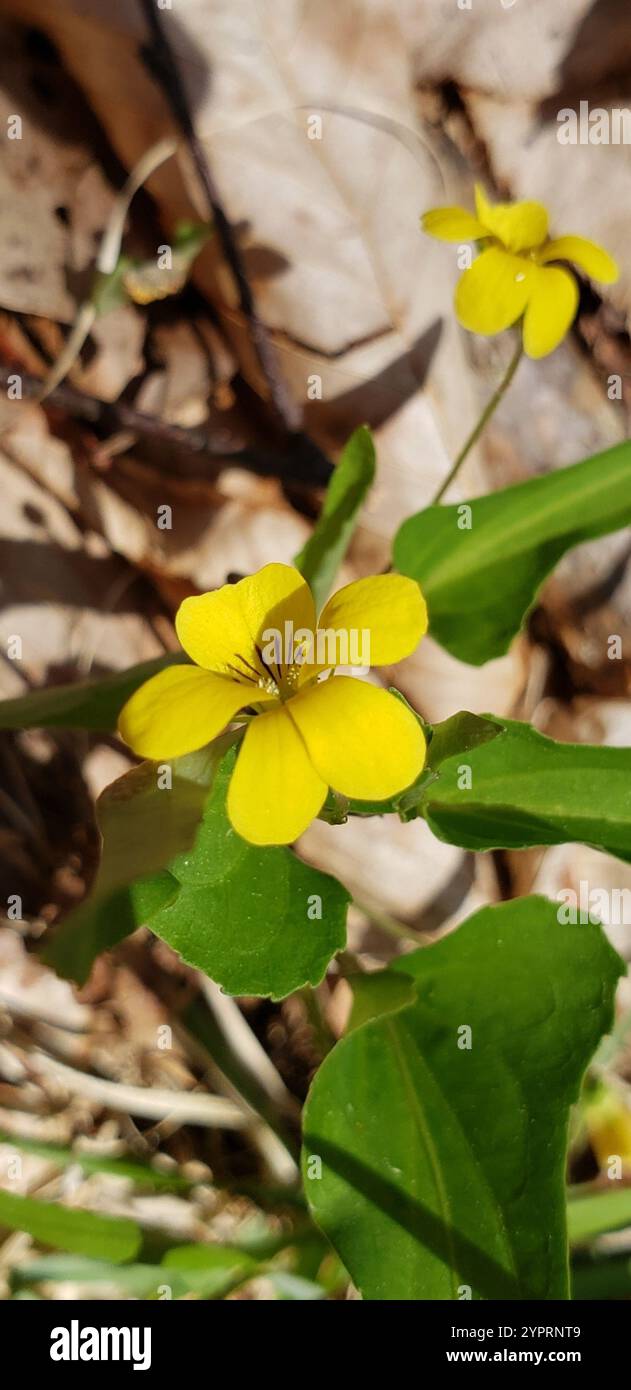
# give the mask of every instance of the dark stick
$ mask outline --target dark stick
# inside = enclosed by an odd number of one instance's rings
[[[325,488],[333,470],[330,463],[314,444],[311,453],[306,446],[311,442],[304,436],[287,436],[286,449],[276,450],[232,446],[227,430],[212,433],[203,427],[189,429],[140,412],[123,402],[104,402],[66,384],[62,384],[53,389],[42,406],[46,410],[51,407],[64,410],[71,416],[112,433],[127,429],[139,437],[149,438],[180,449],[206,460],[238,466],[262,476],[275,476],[286,482]],[[20,376],[23,395],[37,398],[42,386],[41,380],[22,371],[20,367],[0,367],[0,387],[6,389],[10,376]]]
[[[278,419],[286,432],[295,433],[300,430],[301,414],[289,393],[279,371],[276,356],[267,331],[259,317],[243,262],[211,171],[206,153],[196,133],[187,98],[174,55],[155,0],[139,0],[151,35],[151,44],[145,53],[154,78],[160,82],[173,114],[186,140],[215,225],[225,259],[230,267],[237,287],[241,312],[247,322],[252,343]]]

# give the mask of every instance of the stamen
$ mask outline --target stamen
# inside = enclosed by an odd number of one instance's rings
[[[260,676],[260,672],[247,661],[242,655],[237,653],[237,659],[242,662],[245,667],[252,673],[252,677],[256,680],[258,680]]]
[[[263,667],[267,673],[268,677],[276,684],[280,679],[280,674],[277,663],[273,663],[276,667],[275,672],[265,660],[259,646],[255,644],[255,649]]]
[[[245,680],[249,683],[256,684],[259,678],[259,673],[255,671],[253,675],[249,675],[231,663],[227,663],[226,669],[231,672],[241,680]],[[239,656],[238,660],[243,660]]]
[[[241,670],[234,664],[228,663],[226,669],[230,671],[240,679],[257,686],[261,690],[274,695],[279,695],[279,686],[268,666],[261,657],[262,664],[268,674],[264,675],[249,663],[241,654],[237,653],[235,657],[247,670]]]

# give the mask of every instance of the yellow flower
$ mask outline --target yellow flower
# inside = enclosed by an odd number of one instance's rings
[[[159,761],[199,749],[220,734],[241,710],[250,714],[229,788],[227,810],[234,829],[254,844],[282,844],[294,841],[320,812],[330,787],[350,799],[383,800],[408,787],[423,768],[426,744],[418,720],[396,696],[352,676],[330,674],[336,665],[390,665],[411,653],[427,628],[426,606],[416,582],[394,573],[362,579],[338,591],[326,604],[318,624],[311,590],[296,568],[274,562],[234,585],[184,600],[175,619],[181,645],[196,664],[170,666],[139,688],[125,705],[119,720],[119,733],[138,755]],[[369,658],[358,648],[367,642]]]
[[[483,249],[470,268],[465,271],[456,287],[455,304],[457,317],[466,329],[486,336],[501,332],[523,316],[523,345],[528,356],[539,359],[553,351],[565,336],[574,318],[578,302],[578,288],[575,278],[567,269],[549,262],[572,261],[590,277],[607,284],[617,281],[619,269],[612,257],[597,244],[578,235],[549,239],[546,207],[535,201],[491,205],[479,185],[475,185],[476,215],[456,206],[435,209],[425,214],[421,222],[426,233],[447,241],[482,241]]]
[[[606,1170],[613,1155],[620,1158],[624,1171],[631,1171],[631,1114],[622,1097],[611,1086],[599,1085],[584,1098],[584,1116],[589,1140],[600,1167]]]

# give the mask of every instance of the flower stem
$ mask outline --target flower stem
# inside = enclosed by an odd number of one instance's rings
[[[440,502],[455,477],[468,454],[481,435],[484,429],[506,392],[514,376],[523,353],[523,346],[520,334],[516,349],[511,359],[505,374],[496,390],[484,409],[479,419],[462,447],[445,479],[434,496],[430,505],[435,505]]]
[[[405,940],[413,942],[417,946],[431,943],[434,938],[429,934],[401,923],[390,914],[382,909],[353,897],[352,904],[370,920],[379,929],[397,940]]]
[[[308,1023],[312,1031],[315,1043],[324,1058],[331,1050],[337,1040],[327,1021],[322,1004],[321,998],[313,987],[306,985],[296,992],[296,997],[302,999],[304,1005]]]

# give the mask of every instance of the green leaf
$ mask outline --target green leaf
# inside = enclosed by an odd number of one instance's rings
[[[48,1281],[114,1285],[132,1297],[144,1299],[159,1298],[163,1289],[168,1288],[171,1297],[179,1298],[190,1292],[203,1297],[219,1297],[257,1271],[256,1262],[240,1251],[220,1246],[189,1246],[168,1252],[161,1265],[135,1263],[123,1265],[76,1255],[62,1255],[44,1256],[13,1268],[10,1278],[11,1287],[16,1290],[25,1286]],[[197,1251],[209,1251],[209,1259],[196,1258]]]
[[[317,1072],[305,1110],[304,1145],[305,1186],[314,1217],[331,1240],[364,1297],[371,1299],[457,1300],[470,1288],[473,1299],[564,1299],[568,1297],[564,1175],[569,1107],[578,1095],[581,1077],[603,1031],[611,1025],[615,982],[624,967],[597,925],[560,926],[553,903],[534,897],[482,910],[437,944],[401,957],[393,967],[416,982],[417,1000],[393,1014],[367,1022],[338,1043]]]
[[[332,956],[344,946],[348,893],[335,879],[304,864],[291,850],[283,847],[257,847],[243,841],[231,827],[225,811],[226,793],[234,756],[228,753],[217,775],[193,849],[175,859],[169,870],[179,886],[177,893],[150,921],[151,930],[175,949],[187,963],[205,972],[229,994],[283,997],[307,984],[315,985],[321,980]]]
[[[172,787],[160,787],[160,765],[146,762],[132,769],[105,789],[97,803],[97,817],[103,841],[102,857],[95,883],[87,899],[63,921],[43,950],[44,959],[61,974],[83,984],[97,955],[119,942],[146,921],[178,892],[178,883],[167,870],[172,858],[192,844],[218,761],[227,746],[223,739],[207,748],[171,761]]]
[[[163,1273],[167,1282],[172,1273],[185,1279],[188,1287],[203,1297],[220,1297],[229,1292],[232,1288],[257,1272],[259,1267],[258,1262],[242,1250],[225,1246],[196,1244],[176,1247],[167,1252],[163,1260]]]
[[[129,298],[124,285],[124,277],[134,264],[133,259],[127,255],[121,255],[118,260],[113,271],[109,273],[97,270],[94,275],[90,295],[90,299],[98,317],[102,317],[114,309],[129,303]]]
[[[98,802],[99,822],[103,838],[103,858],[92,893],[58,928],[42,955],[60,974],[83,984],[98,953],[113,946],[143,924],[180,953],[185,961],[208,974],[229,993],[283,997],[304,985],[319,983],[333,954],[344,946],[348,893],[335,879],[307,866],[288,848],[258,848],[243,841],[230,826],[224,806],[235,753],[225,753],[234,736],[228,734],[199,752],[172,761],[172,787],[159,788],[157,765],[142,763],[105,790]]]
[[[101,1172],[129,1179],[139,1187],[162,1191],[186,1192],[193,1185],[191,1181],[175,1173],[161,1171],[147,1164],[121,1157],[112,1157],[27,1138],[0,1131],[0,1144],[45,1158],[61,1168],[71,1166],[82,1170],[87,1173]]]
[[[579,1301],[628,1300],[631,1295],[631,1258],[629,1254],[597,1253],[592,1252],[589,1256],[576,1259],[572,1267],[572,1299]]]
[[[132,1259],[141,1245],[141,1229],[130,1220],[102,1215],[89,1211],[66,1207],[50,1202],[41,1201],[0,1190],[0,1227],[27,1232],[40,1243],[78,1254],[86,1254],[116,1263]]]
[[[631,1227],[631,1187],[610,1191],[597,1191],[582,1196],[577,1188],[578,1195],[569,1197],[567,1209],[569,1241],[574,1245],[583,1244],[603,1234],[625,1227]]]
[[[180,257],[185,257],[187,264],[191,264],[204,246],[214,234],[214,225],[210,223],[200,223],[187,219],[181,219],[176,225],[173,238],[173,251]]]
[[[464,758],[459,754],[441,762],[438,779],[421,791],[420,807],[436,837],[469,850],[521,848],[579,841],[631,861],[631,749],[559,743],[535,731],[530,725],[516,721],[495,721],[500,731],[498,738],[471,749]]]
[[[346,1031],[349,1032],[375,1018],[395,1012],[414,1001],[416,997],[416,989],[412,979],[389,970],[380,970],[349,976],[347,981],[352,991],[353,1003]]]
[[[123,706],[137,688],[155,674],[171,664],[178,664],[187,659],[179,654],[170,654],[140,664],[102,679],[65,685],[33,691],[26,695],[0,702],[0,729],[13,729],[40,727],[60,727],[81,728],[98,731],[111,731],[116,729],[119,714]]]
[[[491,717],[482,717],[465,710],[459,712],[436,725],[432,728],[427,757],[427,767],[435,772],[447,759],[465,754],[497,738],[503,726]]]
[[[428,738],[427,759],[425,767],[413,785],[395,798],[393,807],[404,823],[419,817],[424,799],[429,795],[429,789],[436,781],[443,763],[451,758],[457,758],[458,767],[463,757],[467,757],[472,750],[498,737],[502,726],[494,720],[478,716],[467,711],[462,711],[433,727],[426,727],[425,731]]]
[[[375,477],[375,452],[371,432],[365,425],[355,431],[347,443],[330,481],[320,516],[314,531],[294,562],[312,589],[318,611],[330,592],[335,576],[348,548],[361,508]]]
[[[11,1272],[10,1281],[12,1289],[18,1290],[30,1285],[48,1282],[96,1283],[113,1285],[133,1297],[146,1299],[158,1296],[158,1289],[168,1283],[175,1297],[188,1291],[184,1281],[176,1290],[162,1267],[135,1263],[124,1265],[116,1265],[104,1260],[94,1259],[88,1256],[60,1254],[44,1256],[15,1266]]]
[[[627,442],[585,461],[459,505],[433,506],[405,520],[394,541],[393,560],[398,571],[419,581],[428,602],[431,635],[460,660],[478,665],[504,654],[536,598],[540,585],[566,551],[580,543],[623,528],[631,519],[631,444]]]

